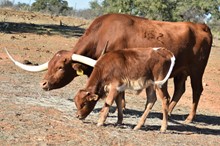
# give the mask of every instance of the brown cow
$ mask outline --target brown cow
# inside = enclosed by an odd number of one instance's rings
[[[167,123],[169,100],[169,95],[167,91],[167,81],[172,71],[175,62],[175,58],[172,53],[168,50],[163,48],[136,48],[132,49],[128,49],[112,51],[99,58],[89,78],[85,88],[79,91],[74,98],[75,103],[78,110],[77,113],[77,118],[84,119],[92,111],[97,101],[101,98],[106,96],[105,91],[105,87],[109,91],[105,101],[105,104],[101,112],[99,120],[97,125],[99,126],[103,125],[106,119],[108,114],[109,108],[113,103],[114,99],[117,101],[118,111],[119,116],[118,123],[122,124],[122,106],[120,103],[121,99],[117,99],[119,93],[123,92],[127,89],[131,89],[136,91],[139,93],[144,89],[150,86],[154,85],[158,94],[162,100],[163,118],[161,129],[162,132],[165,132],[167,128]],[[156,99],[148,99],[147,101],[146,110],[141,119],[139,123],[134,129],[139,129],[143,125],[146,118]],[[75,67],[76,70],[81,70],[79,66]]]
[[[146,47],[164,47],[169,49],[175,55],[176,59],[175,73],[173,74],[175,87],[173,97],[169,107],[169,112],[170,114],[182,95],[185,91],[185,81],[188,75],[190,76],[193,96],[192,110],[186,120],[186,121],[191,122],[194,118],[200,97],[203,90],[202,81],[203,74],[210,54],[212,43],[212,35],[207,25],[187,22],[170,22],[156,21],[124,14],[108,14],[97,18],[93,22],[78,41],[75,46],[71,51],[60,51],[54,55],[52,59],[49,61],[48,70],[41,84],[42,88],[46,90],[50,90],[62,87],[72,81],[77,75],[72,66],[75,62],[71,60],[72,53],[83,55],[94,59],[98,59],[107,41],[110,41],[106,50],[108,52],[125,48]],[[84,74],[90,75],[93,67],[84,66]],[[148,95],[155,96],[152,92],[147,92]]]

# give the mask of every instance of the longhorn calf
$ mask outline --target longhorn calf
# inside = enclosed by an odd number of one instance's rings
[[[103,125],[107,117],[109,110],[109,108],[112,104],[115,99],[118,109],[118,121],[117,123],[121,124],[123,119],[122,107],[121,103],[122,99],[117,99],[119,94],[127,89],[131,89],[136,91],[139,93],[144,89],[150,86],[154,86],[158,94],[162,101],[163,119],[161,129],[162,132],[165,132],[167,128],[168,111],[169,101],[169,95],[167,91],[167,81],[172,71],[175,62],[175,58],[173,54],[168,50],[164,48],[136,48],[132,49],[126,49],[109,52],[98,59],[97,63],[96,63],[91,75],[88,80],[85,89],[79,90],[74,99],[77,109],[77,117],[80,119],[85,119],[94,108],[98,100],[106,96],[106,92],[108,91],[108,94],[105,100],[105,103],[101,111],[100,117],[97,125],[99,126]],[[143,125],[146,118],[156,99],[149,99],[144,113],[135,129],[139,129]],[[78,66],[74,70],[81,70]]]

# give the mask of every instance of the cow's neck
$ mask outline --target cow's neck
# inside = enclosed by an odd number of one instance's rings
[[[100,57],[98,56],[97,55],[97,51],[96,53],[97,49],[92,47],[96,46],[95,45],[90,43],[77,43],[72,51],[72,53],[78,54],[81,55],[97,60]],[[93,68],[89,66],[88,65],[85,71],[84,69],[84,73],[88,76],[90,76],[90,75],[92,72]],[[80,40],[78,41],[80,42]]]
[[[79,49],[73,52],[73,53],[88,57],[93,59],[97,59],[98,57],[94,54],[96,54],[95,49],[89,49],[81,50]]]
[[[92,58],[92,59],[96,59],[100,56],[96,56],[97,52],[96,54],[97,48],[97,44],[93,43],[95,42],[95,40],[91,40],[91,37],[84,35],[86,36],[82,36],[76,44],[73,50],[72,49],[72,53],[78,54],[81,55]],[[92,39],[94,39],[93,36]]]

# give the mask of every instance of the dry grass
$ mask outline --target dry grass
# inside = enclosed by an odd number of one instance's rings
[[[189,79],[187,82],[187,90],[174,111],[172,118],[170,118],[168,130],[166,134],[159,133],[161,118],[161,108],[160,101],[158,100],[144,127],[138,131],[131,130],[140,117],[144,108],[145,102],[145,98],[136,95],[131,92],[126,92],[127,110],[124,115],[124,125],[116,127],[113,125],[117,120],[117,113],[114,113],[115,107],[113,107],[104,127],[96,127],[96,123],[98,118],[98,113],[104,103],[100,101],[94,110],[84,122],[80,121],[73,116],[76,111],[76,108],[71,100],[74,95],[79,88],[83,87],[87,78],[85,76],[76,78],[73,82],[61,89],[48,92],[43,91],[40,87],[39,83],[44,73],[32,73],[26,72],[15,67],[7,57],[4,51],[0,49],[0,145],[60,145],[105,146],[116,145],[120,146],[124,145],[128,146],[165,145],[197,145],[216,146],[220,145],[219,137],[220,133],[220,111],[219,106],[220,70],[219,59],[220,51],[220,41],[215,38],[210,58],[204,77],[205,86],[203,94],[199,105],[198,114],[194,123],[188,125],[182,124],[190,109],[191,99],[191,92]],[[79,38],[76,32],[79,28],[83,32],[84,27],[88,26],[89,22],[84,20],[67,17],[54,17],[37,13],[19,12],[15,12],[11,10],[4,10],[0,9],[1,31],[0,48],[2,48],[7,47],[13,56],[20,61],[28,60],[34,63],[43,63],[53,56],[54,53],[61,49],[70,50]],[[9,23],[9,27],[3,30],[2,27],[5,23]],[[59,26],[60,20],[68,26]],[[47,33],[48,25],[50,28],[49,33]],[[11,26],[21,24],[16,27],[10,27]],[[21,31],[18,29],[24,27]],[[38,30],[41,26],[42,30]],[[85,24],[81,26],[78,25]]]

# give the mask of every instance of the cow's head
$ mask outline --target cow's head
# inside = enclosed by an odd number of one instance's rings
[[[70,82],[77,76],[83,72],[87,74],[91,73],[92,69],[94,66],[96,62],[97,61],[81,55],[73,54],[71,53],[73,52],[61,50],[56,53],[49,62],[43,64],[38,66],[32,66],[23,64],[13,59],[6,49],[5,49],[10,59],[19,67],[25,70],[33,72],[37,72],[42,71],[48,69],[47,73],[46,73],[42,82],[40,83],[42,88],[47,91],[54,89],[60,88],[66,85]],[[76,71],[73,66],[80,66],[81,72],[76,72]]]
[[[74,101],[77,108],[77,118],[81,119],[85,119],[90,113],[94,108],[99,98],[99,96],[86,90],[82,89],[83,90],[79,90],[74,98]]]
[[[73,61],[71,58],[72,53],[68,51],[60,51],[56,53],[49,62],[48,65],[48,70],[45,75],[43,79],[40,84],[43,89],[46,90],[50,90],[60,88],[66,85],[74,79],[77,75],[73,68],[72,67]]]

